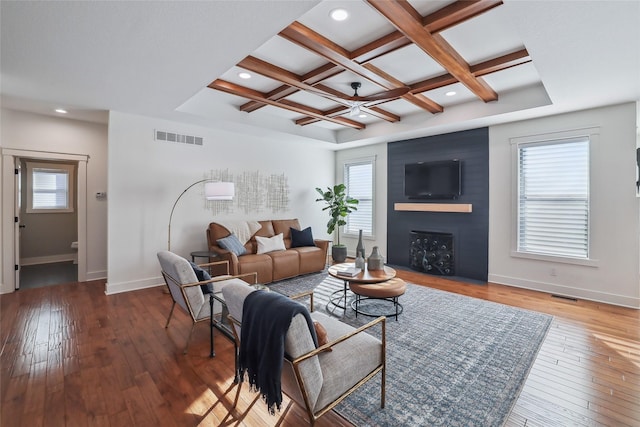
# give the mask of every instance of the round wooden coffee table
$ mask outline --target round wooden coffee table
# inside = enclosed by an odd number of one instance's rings
[[[331,294],[330,301],[333,305],[346,310],[347,304],[347,288],[350,283],[365,284],[372,284],[384,282],[394,278],[396,276],[396,272],[392,267],[384,266],[384,270],[375,270],[369,271],[367,268],[363,271],[354,276],[344,276],[339,274],[339,272],[355,267],[355,263],[345,263],[333,265],[327,270],[330,276],[343,280],[344,286],[343,290],[337,290]],[[339,304],[344,300],[344,305]]]

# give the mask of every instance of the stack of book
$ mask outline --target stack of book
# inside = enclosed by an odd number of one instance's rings
[[[349,267],[345,269],[337,271],[337,275],[347,277],[354,277],[358,275],[362,271],[361,269],[354,266],[355,267]]]

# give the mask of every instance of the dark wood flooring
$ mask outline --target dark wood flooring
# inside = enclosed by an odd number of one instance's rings
[[[237,410],[230,410],[236,389],[233,383],[233,346],[218,334],[215,360],[209,358],[207,324],[197,325],[188,356],[182,354],[190,324],[186,315],[178,311],[167,330],[164,326],[170,307],[170,297],[158,288],[105,296],[103,280],[30,289],[0,296],[0,426],[186,426],[209,425],[258,426],[299,426],[307,423],[305,413],[286,399],[283,412],[271,417],[255,394],[243,388]],[[508,422],[507,426],[640,426],[640,311],[585,301],[574,302],[556,299],[547,294],[490,284],[486,286],[455,282],[411,272],[399,272],[399,276],[410,282],[555,315],[555,319]],[[351,426],[334,412],[318,420],[317,426]]]

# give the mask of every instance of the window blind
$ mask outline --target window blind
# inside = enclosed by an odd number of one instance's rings
[[[69,208],[69,175],[68,171],[59,169],[52,169],[34,168],[32,174],[32,192],[32,209],[65,209]]]
[[[373,236],[373,160],[367,160],[350,163],[345,163],[345,184],[347,188],[347,195],[358,200],[357,210],[349,214],[347,218],[347,225],[344,226],[344,232],[348,234],[357,234],[359,230],[363,230],[363,236]]]
[[[519,146],[518,240],[518,251],[544,255],[579,258],[589,258],[589,137],[541,143],[523,144]]]

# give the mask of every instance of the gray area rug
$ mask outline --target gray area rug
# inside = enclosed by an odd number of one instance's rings
[[[336,407],[336,411],[357,426],[503,426],[516,401],[551,323],[551,316],[429,288],[409,284],[406,294],[399,298],[405,309],[397,321],[387,317],[387,359],[386,404],[384,409],[380,409],[380,380],[378,375]],[[269,285],[274,290],[290,296],[314,288],[314,309],[327,311],[355,327],[364,324],[373,318],[360,315],[356,318],[352,309],[337,309],[328,302],[331,293],[343,287],[342,281],[328,276],[324,271]],[[391,302],[380,302],[386,307],[377,307],[387,312],[391,311]]]

